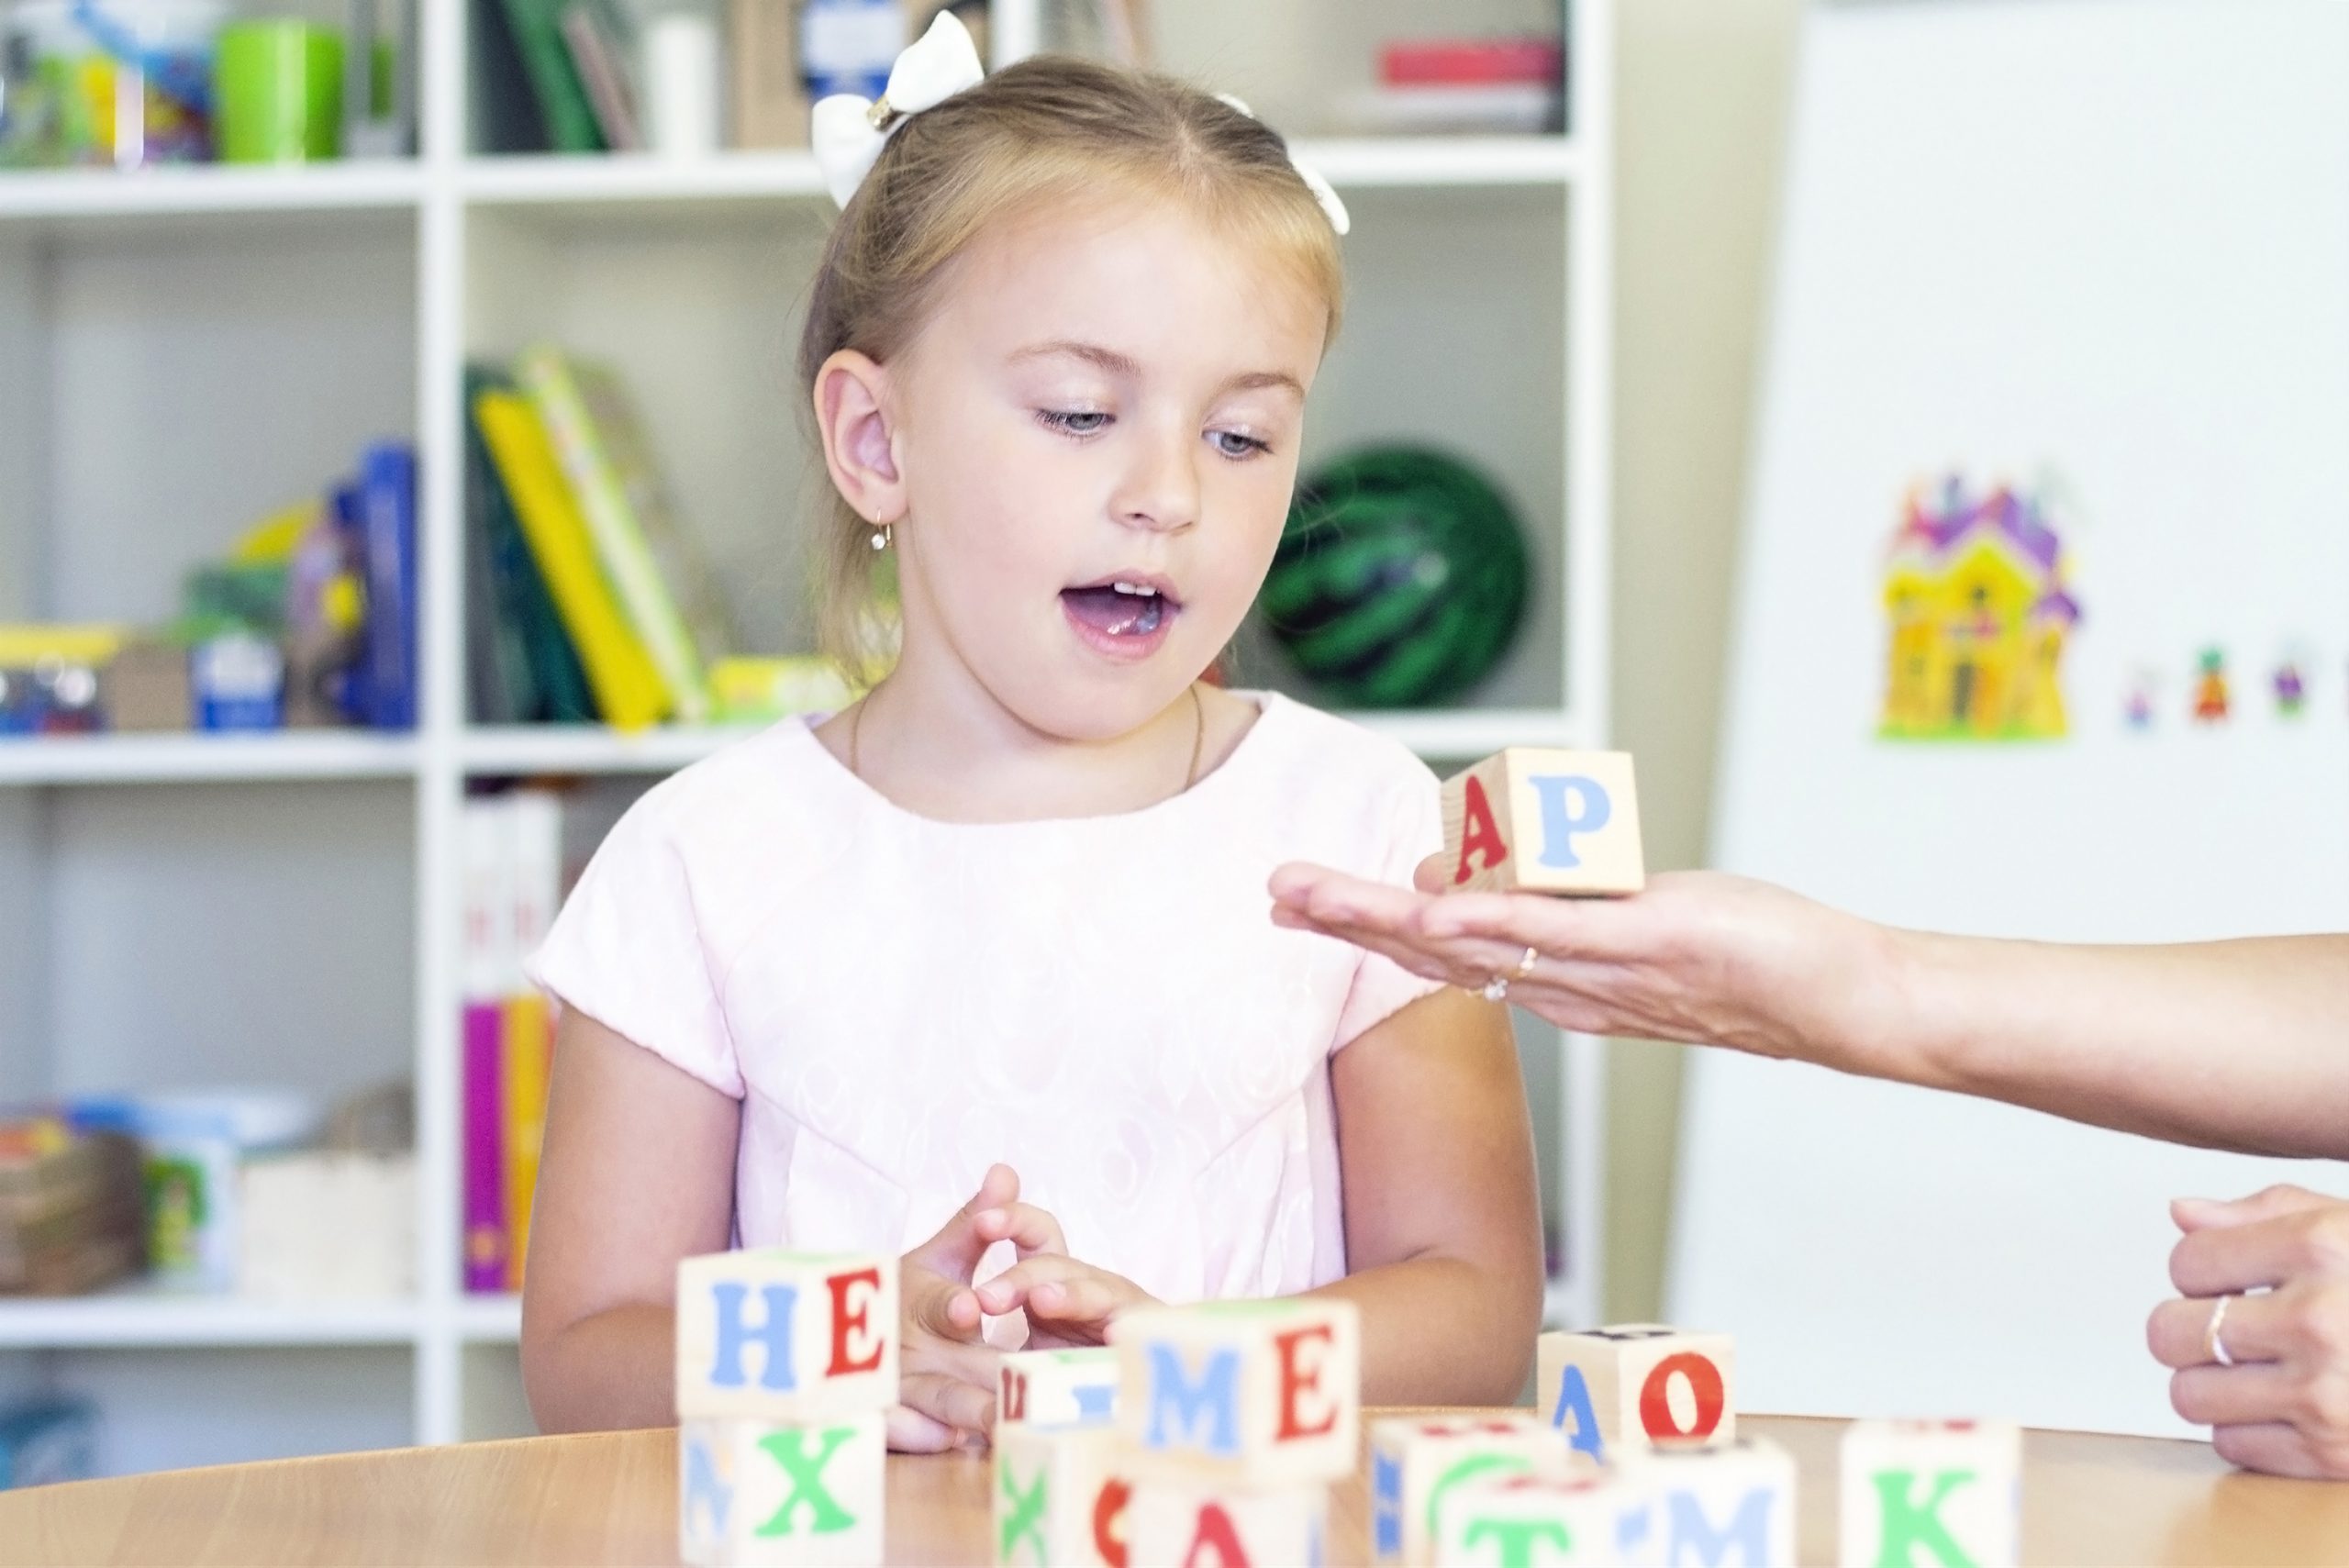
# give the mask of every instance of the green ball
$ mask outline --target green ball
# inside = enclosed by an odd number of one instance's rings
[[[1258,602],[1266,627],[1300,673],[1340,706],[1397,708],[1440,705],[1467,691],[1494,669],[1519,631],[1526,606],[1529,563],[1522,528],[1508,502],[1489,481],[1457,459],[1423,448],[1375,448],[1343,456],[1314,473],[1301,484]]]

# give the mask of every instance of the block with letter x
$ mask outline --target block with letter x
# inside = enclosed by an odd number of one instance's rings
[[[874,1410],[804,1425],[742,1417],[688,1418],[681,1423],[679,1451],[680,1551],[684,1562],[696,1568],[729,1568],[738,1564],[877,1564],[882,1559],[885,1433],[882,1411]]]
[[[1121,1441],[1113,1429],[1105,1426],[1063,1427],[1021,1423],[996,1427],[994,1436],[993,1562],[1003,1564],[1125,1568],[1128,1557],[1126,1515],[1130,1488],[1119,1470]]]
[[[1542,1333],[1537,1346],[1536,1392],[1539,1411],[1564,1432],[1571,1446],[1596,1460],[1611,1462],[1621,1454],[1661,1445],[1703,1447],[1726,1445],[1735,1439],[1734,1357],[1731,1340],[1725,1335],[1689,1333],[1659,1325],[1625,1325],[1576,1332]]]
[[[898,1290],[896,1257],[880,1254],[810,1254],[772,1249],[739,1251],[685,1259],[678,1268],[675,1338],[676,1406],[680,1418],[727,1416],[807,1422],[835,1415],[882,1409],[896,1402],[898,1378]]]
[[[1358,1309],[1346,1301],[1290,1298],[1145,1309],[1121,1315],[1110,1330],[1120,1368],[1119,1429],[1129,1440],[1129,1467],[1135,1480],[1163,1479],[1263,1491],[1352,1475],[1357,1464],[1360,1424],[1360,1328]]]
[[[2015,1425],[1987,1421],[1855,1421],[1843,1435],[1841,1453],[1840,1557],[1845,1564],[1969,1564],[1976,1568],[2010,1568],[2020,1558],[2021,1433]]]
[[[1644,885],[1643,855],[1631,756],[1627,753],[1511,748],[1487,759],[1443,784],[1442,803],[1449,887],[1458,891],[1521,891],[1574,895],[1616,895],[1638,893]]]

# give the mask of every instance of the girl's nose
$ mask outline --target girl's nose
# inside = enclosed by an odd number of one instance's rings
[[[1196,465],[1196,440],[1186,437],[1180,439],[1155,438],[1138,445],[1133,464],[1125,474],[1112,501],[1113,515],[1126,526],[1159,532],[1179,531],[1197,523],[1199,506],[1199,484]]]

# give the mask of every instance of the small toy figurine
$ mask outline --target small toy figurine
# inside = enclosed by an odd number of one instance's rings
[[[2194,702],[2193,716],[2198,722],[2213,723],[2225,721],[2229,714],[2229,693],[2222,651],[2215,648],[2203,651],[2199,662],[2199,673]]]
[[[2277,668],[2272,679],[2278,713],[2284,717],[2297,717],[2304,711],[2306,697],[2305,684],[2297,660],[2288,657]]]

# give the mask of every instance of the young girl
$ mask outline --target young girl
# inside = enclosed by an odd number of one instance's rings
[[[734,1245],[902,1251],[905,1307],[897,1446],[939,1449],[989,1428],[998,1345],[1097,1342],[1113,1315],[1138,1303],[1313,1292],[1354,1300],[1364,1312],[1364,1397],[1374,1404],[1499,1404],[1520,1394],[1538,1323],[1542,1268],[1529,1121],[1503,1010],[1323,936],[1275,929],[1267,879],[1294,859],[1397,882],[1441,841],[1435,783],[1401,748],[1283,698],[1203,684],[1266,573],[1292,494],[1306,398],[1340,315],[1339,206],[1244,110],[1174,83],[1059,58],[1026,61],[985,81],[909,50],[863,146],[823,151],[845,206],[812,294],[800,364],[841,513],[828,522],[834,628],[860,626],[876,550],[896,552],[903,651],[887,679],[838,717],[777,725],[651,790],[602,846],[533,968],[564,1006],[524,1303],[523,1368],[535,1415],[550,1431],[673,1420],[671,1315],[677,1260]]]

